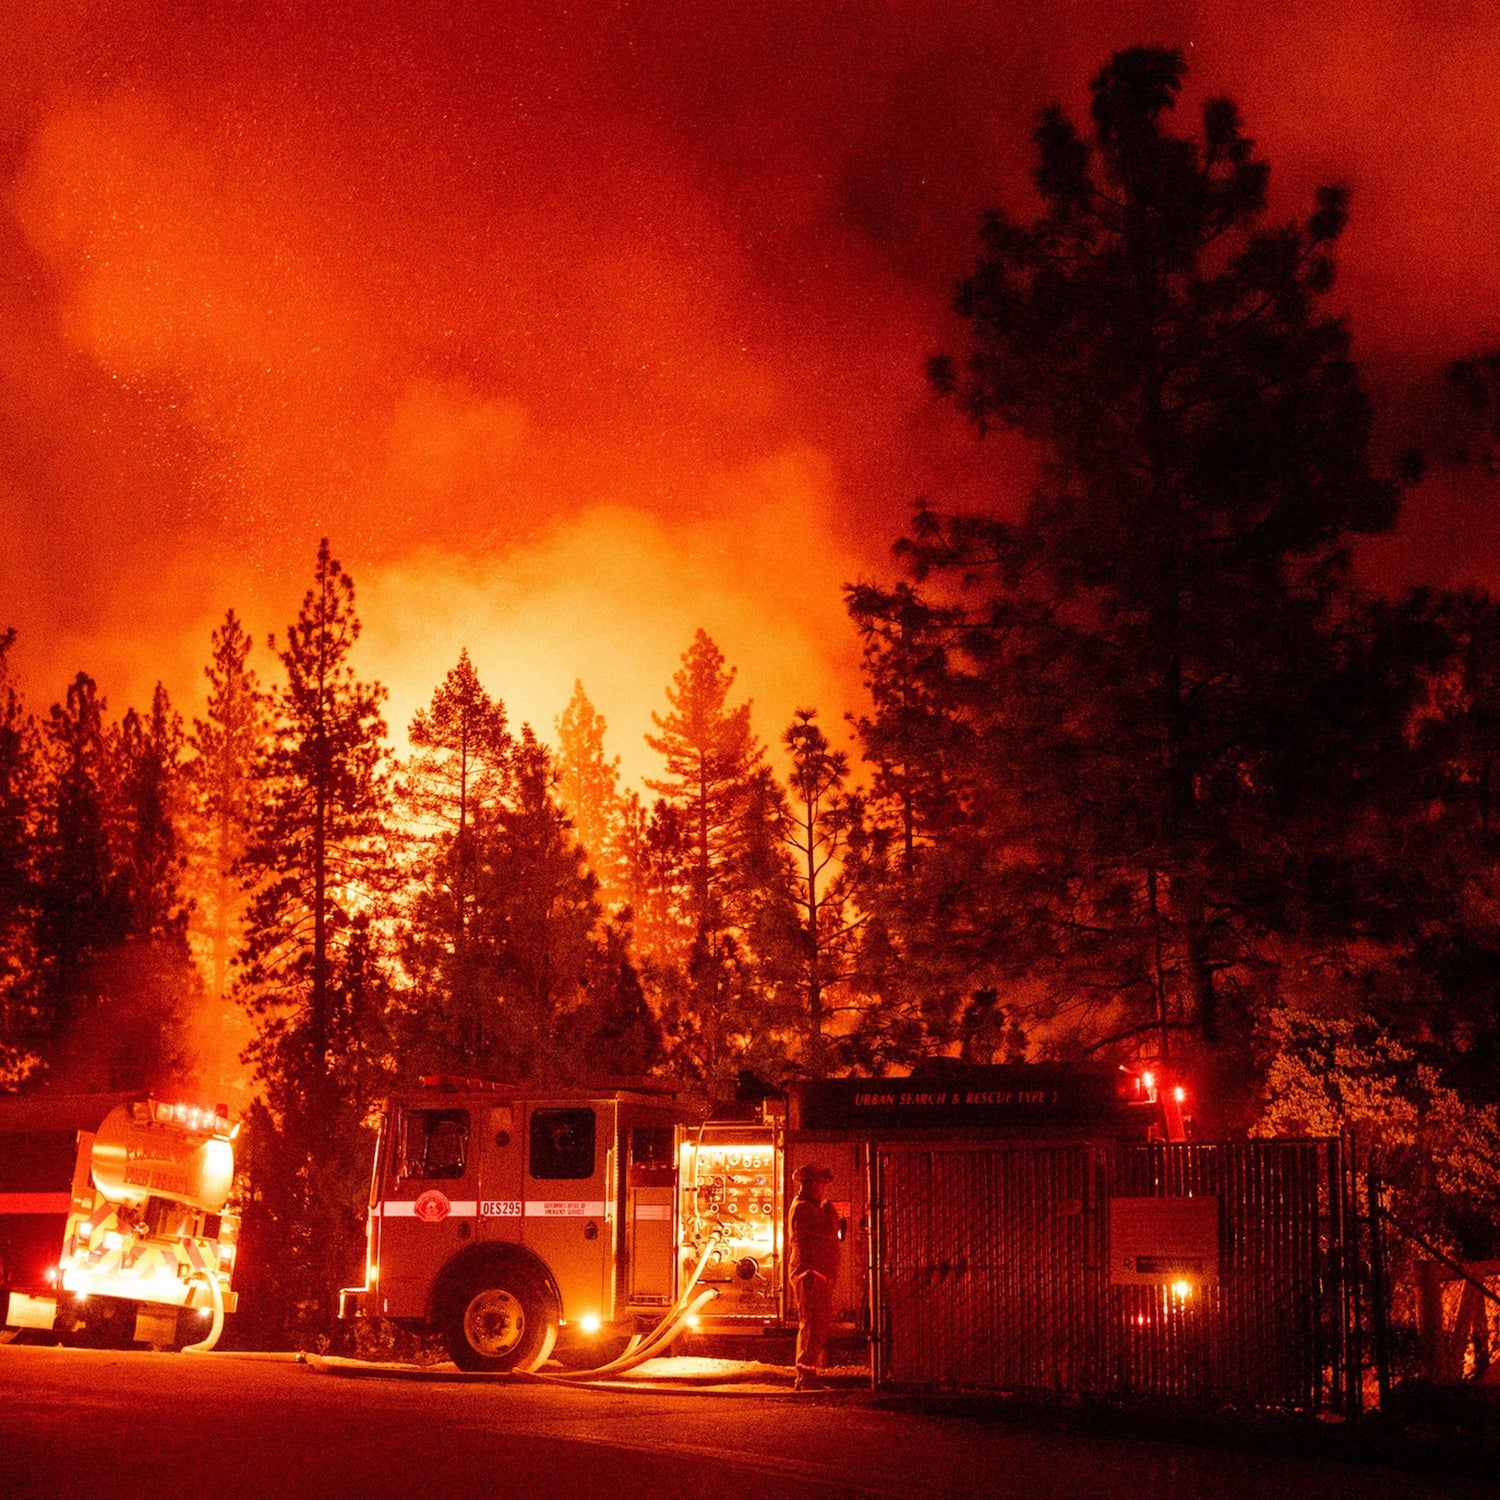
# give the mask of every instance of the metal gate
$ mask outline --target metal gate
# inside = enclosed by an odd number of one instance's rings
[[[1186,1400],[1263,1407],[1358,1410],[1360,1364],[1353,1177],[1336,1141],[1276,1141],[1220,1144],[881,1146],[872,1155],[875,1230],[873,1298],[876,1382],[890,1388]],[[1169,1257],[1122,1255],[1127,1226],[1186,1213],[1213,1240],[1209,1263],[1180,1276]]]

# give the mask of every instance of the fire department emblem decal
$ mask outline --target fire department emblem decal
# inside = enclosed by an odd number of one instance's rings
[[[450,1200],[441,1192],[436,1190],[428,1190],[418,1197],[413,1208],[414,1215],[423,1222],[436,1223],[447,1217],[451,1208]]]

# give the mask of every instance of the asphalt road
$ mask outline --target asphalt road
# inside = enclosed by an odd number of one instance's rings
[[[104,1352],[10,1345],[0,1348],[0,1495],[7,1500],[143,1497],[177,1500],[301,1497],[436,1500],[501,1496],[625,1500],[638,1496],[762,1500],[828,1495],[1084,1500],[1088,1497],[1214,1497],[1218,1500],[1331,1497],[1494,1496],[1490,1484],[1426,1478],[1321,1459],[1050,1429],[1045,1424],[938,1415],[879,1406],[863,1395],[616,1393],[521,1382],[339,1377],[287,1358]]]

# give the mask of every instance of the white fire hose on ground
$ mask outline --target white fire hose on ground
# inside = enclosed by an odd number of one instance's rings
[[[645,1362],[669,1346],[701,1309],[718,1296],[716,1288],[706,1288],[693,1295],[698,1282],[722,1236],[717,1230],[707,1241],[692,1275],[677,1302],[647,1335],[635,1337],[620,1356],[595,1369],[561,1372],[539,1378],[572,1381],[592,1380],[600,1376],[623,1373]]]
[[[689,1303],[674,1310],[676,1315],[663,1320],[652,1333],[633,1350],[606,1364],[589,1370],[560,1372],[545,1378],[569,1381],[586,1381],[609,1375],[622,1374],[656,1356],[668,1348],[682,1330],[699,1311],[718,1296],[715,1288],[705,1288]]]
[[[206,1353],[213,1350],[222,1334],[224,1323],[224,1306],[222,1294],[217,1275],[212,1272],[199,1273],[206,1279],[209,1288],[212,1310],[212,1322],[207,1336],[201,1341],[184,1347],[182,1353]]]

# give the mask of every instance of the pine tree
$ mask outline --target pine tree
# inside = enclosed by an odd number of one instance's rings
[[[741,838],[741,824],[749,791],[765,754],[750,728],[750,703],[728,707],[728,695],[736,675],[706,632],[699,628],[667,693],[670,713],[651,717],[660,733],[646,736],[648,745],[666,760],[666,776],[646,784],[682,810],[688,830],[691,903],[697,938],[711,950],[741,914],[735,910],[733,854]]]
[[[182,726],[159,688],[149,716],[130,710],[115,728],[106,726],[104,703],[91,679],[79,673],[63,704],[53,708],[46,735],[50,771],[40,828],[37,942],[42,986],[44,1052],[55,1085],[80,1091],[179,1086],[191,1081],[185,1029],[201,990],[186,945],[176,807]]]
[[[172,708],[162,685],[156,685],[150,715],[143,718],[133,708],[126,713],[113,744],[125,813],[124,879],[131,909],[130,930],[139,939],[185,942],[188,914],[181,886],[186,864],[179,827],[184,800],[183,775],[184,734],[180,717]]]
[[[37,984],[35,937],[36,906],[35,869],[36,806],[39,799],[37,730],[10,675],[9,656],[17,634],[11,629],[0,631],[0,1091],[12,1089],[37,1070],[42,1060],[35,1050]]]
[[[1386,528],[1396,513],[1396,491],[1371,473],[1368,405],[1350,360],[1345,328],[1319,308],[1334,276],[1330,248],[1345,222],[1345,194],[1326,188],[1305,224],[1265,222],[1266,169],[1227,100],[1206,103],[1200,141],[1164,129],[1183,77],[1179,53],[1137,47],[1116,55],[1094,80],[1091,142],[1056,107],[1045,112],[1035,134],[1042,215],[1028,226],[996,212],[985,221],[981,260],[958,297],[972,336],[964,359],[935,361],[932,375],[982,429],[1002,424],[1033,440],[1043,452],[1042,476],[1021,520],[923,512],[904,550],[951,641],[948,663],[930,676],[931,692],[966,731],[958,788],[979,835],[959,843],[941,882],[953,900],[953,943],[1000,983],[1038,985],[1033,1011],[1063,1047],[1146,1041],[1189,1026],[1210,1044],[1224,1035],[1226,1002],[1237,1041],[1268,952],[1288,821],[1300,816],[1325,714],[1321,693],[1336,671],[1349,537]]]
[[[408,734],[414,753],[400,782],[399,803],[415,835],[420,883],[412,899],[406,931],[406,963],[414,983],[404,1055],[407,1068],[475,1070],[482,1066],[486,1009],[495,1003],[483,956],[472,940],[483,858],[482,841],[515,787],[515,742],[509,730],[504,705],[486,693],[465,651],[435,692],[430,707],[416,713]]]
[[[627,1078],[649,1075],[663,1063],[665,1054],[660,1028],[648,1002],[641,976],[631,955],[632,936],[627,918],[617,915],[596,932],[587,977],[587,1003],[581,1022],[577,1056],[583,1065],[578,1075],[587,1079],[622,1075]]]
[[[414,835],[419,883],[411,901],[405,937],[405,962],[413,980],[407,1040],[401,1050],[408,1068],[477,1070],[483,1050],[484,1011],[493,1004],[493,990],[471,937],[477,906],[483,832],[514,788],[514,740],[505,720],[505,705],[489,696],[464,650],[433,696],[431,706],[416,713],[408,733],[414,753],[404,769],[397,799]]]
[[[1006,919],[981,924],[973,913],[997,887],[986,863],[1001,817],[976,817],[988,794],[977,787],[972,720],[962,699],[964,678],[952,665],[966,627],[962,611],[902,583],[888,590],[862,584],[847,589],[847,605],[863,641],[863,674],[874,712],[853,718],[872,777],[869,795],[848,831],[843,877],[861,917],[852,967],[858,972],[862,1003],[842,1046],[854,1067],[879,1072],[949,1050],[962,1037],[965,1017],[993,991],[998,948],[1009,957],[1012,926]]]
[[[558,793],[573,821],[577,836],[600,883],[600,901],[608,908],[617,908],[624,900],[620,847],[623,808],[619,785],[619,756],[609,757],[605,749],[606,722],[595,710],[579,681],[575,681],[573,696],[557,723],[558,745],[557,753]]]
[[[278,654],[287,678],[276,699],[271,747],[258,772],[262,803],[245,864],[255,889],[248,912],[242,988],[255,1015],[276,1023],[273,1046],[263,1033],[257,1055],[282,1109],[296,1108],[315,1134],[325,1128],[344,1091],[333,1046],[338,974],[354,918],[386,885],[387,787],[383,688],[356,680],[349,659],[360,632],[352,581],[334,558],[326,539],[319,546],[314,583]]]
[[[461,951],[473,900],[474,828],[477,813],[506,795],[511,785],[514,748],[503,703],[489,698],[465,652],[434,694],[430,707],[417,712],[409,728],[409,740],[416,753],[408,765],[402,789],[403,809],[417,824],[435,829],[447,847],[449,917],[446,926],[454,951]]]
[[[948,681],[948,640],[955,624],[952,612],[920,598],[908,583],[886,590],[859,584],[847,590],[848,608],[863,641],[863,677],[875,711],[853,720],[874,778],[868,806],[873,819],[895,837],[901,899],[909,899],[921,850],[942,841],[961,813],[953,779],[963,744],[964,724],[938,696],[938,685]]]
[[[648,809],[634,790],[623,798],[621,821],[621,849],[627,904],[633,919],[634,946],[656,988],[686,965],[694,933],[689,884],[686,820],[680,809],[660,797]]]
[[[40,1032],[47,1050],[53,1050],[92,1000],[90,985],[98,957],[125,941],[130,919],[128,895],[116,864],[118,801],[104,718],[106,706],[91,678],[80,672],[69,686],[63,704],[53,706],[42,736],[47,767],[38,840],[37,948],[40,988]]]
[[[238,991],[257,1022],[251,1053],[262,1094],[252,1158],[254,1199],[246,1240],[258,1238],[278,1269],[274,1300],[296,1329],[332,1326],[331,1300],[344,1266],[358,1259],[361,1123],[381,1080],[387,1050],[378,932],[371,920],[390,888],[386,730],[380,711],[385,689],[357,680],[349,659],[360,632],[352,583],[323,540],[312,584],[278,654],[287,678],[277,693],[270,747],[258,771],[261,806],[243,863],[252,891]]]
[[[482,1065],[495,1076],[552,1078],[587,1073],[589,1060],[573,1033],[570,1018],[584,1002],[600,914],[596,884],[568,818],[554,795],[555,775],[549,751],[525,725],[514,750],[513,795],[481,833],[474,944],[493,986],[493,1003],[486,1020],[480,1052]]]
[[[1389,922],[1366,924],[1382,938],[1384,967],[1405,981],[1365,990],[1391,999],[1378,1010],[1385,1025],[1415,1048],[1470,1098],[1489,1104],[1500,1103],[1500,864],[1500,603],[1481,590],[1467,589],[1424,600],[1428,622],[1439,630],[1443,652],[1419,678],[1426,690],[1399,725],[1398,778],[1386,778],[1375,788],[1382,826],[1366,817],[1364,844],[1373,825],[1386,833],[1378,867],[1358,883],[1382,901]]]
[[[101,1086],[145,1085],[192,1087],[194,1070],[187,1031],[203,1000],[203,985],[186,940],[191,904],[183,890],[186,862],[182,824],[186,800],[183,725],[159,683],[147,716],[129,709],[111,742],[120,799],[120,844],[117,861],[129,918],[125,945],[110,956],[107,972],[101,975],[98,1039],[79,1045],[96,1066],[111,1054],[115,1059],[112,1074],[95,1073]]]
[[[668,834],[681,835],[679,875],[657,870],[656,888],[665,894],[678,880],[685,887],[684,924],[692,934],[684,965],[675,972],[657,971],[662,1019],[678,1069],[701,1077],[712,1091],[728,1092],[735,1074],[748,1067],[776,1074],[784,1070],[788,1031],[775,948],[786,941],[791,915],[786,852],[781,837],[784,797],[764,763],[764,750],[751,731],[749,703],[730,708],[728,698],[735,675],[710,637],[700,628],[668,690],[669,713],[652,717],[659,734],[646,736],[648,744],[666,759],[666,777],[646,782],[673,809],[654,821],[664,855]]]
[[[792,892],[796,909],[799,981],[805,997],[806,1065],[814,1072],[826,1071],[828,996],[851,979],[860,918],[851,910],[849,835],[860,819],[860,806],[847,795],[848,756],[832,748],[812,709],[799,709],[782,739],[790,758],[789,803],[784,816],[784,838],[792,856]]]
[[[246,899],[239,872],[254,821],[257,799],[255,770],[267,737],[267,698],[249,661],[253,641],[231,608],[212,635],[210,664],[203,670],[209,684],[206,718],[194,720],[189,775],[194,795],[194,869],[199,899],[195,914],[208,953],[212,995],[222,1002],[228,993],[230,961],[239,939]]]
[[[864,818],[850,828],[845,873],[862,920],[856,960],[864,1002],[844,1046],[856,1067],[880,1071],[945,1051],[962,1037],[965,1017],[992,992],[997,964],[1012,954],[1013,924],[1007,919],[984,924],[970,918],[987,893],[999,889],[986,865],[995,829],[1007,826],[992,806],[987,820],[977,815],[994,789],[978,789],[972,715],[962,697],[966,678],[952,666],[967,627],[962,610],[901,583],[888,590],[862,584],[847,589],[848,607],[863,641],[863,674],[874,712],[853,719],[873,775]],[[992,945],[980,939],[987,931],[997,939]]]

